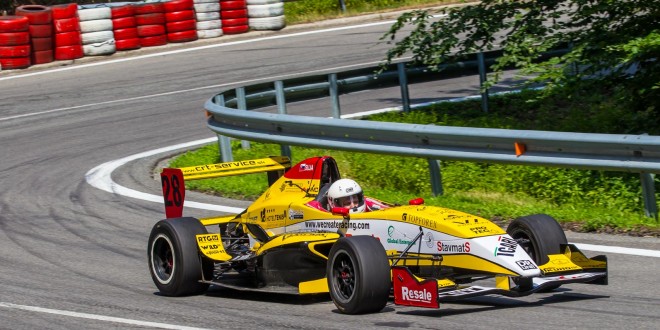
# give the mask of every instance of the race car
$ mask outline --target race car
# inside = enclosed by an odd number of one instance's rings
[[[413,199],[406,205],[396,205],[364,196],[363,202],[371,206],[369,212],[352,213],[350,208],[328,206],[327,189],[341,177],[335,160],[330,156],[311,157],[291,167],[290,158],[278,156],[259,159],[179,168],[164,168],[161,174],[166,217],[155,224],[148,240],[148,262],[152,278],[160,293],[167,296],[178,296],[204,293],[211,285],[232,289],[295,294],[329,294],[339,311],[348,314],[374,313],[383,309],[392,296],[396,305],[437,308],[444,302],[491,294],[516,297],[552,290],[569,283],[608,284],[607,256],[587,257],[573,245],[568,244],[561,226],[548,215],[538,214],[517,218],[504,230],[487,219],[448,208],[424,205],[423,199]],[[267,173],[269,188],[241,213],[208,218],[183,217],[186,180],[246,174],[261,172]]]

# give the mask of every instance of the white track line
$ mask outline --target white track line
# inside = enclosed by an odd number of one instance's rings
[[[83,313],[60,310],[15,304],[3,302],[0,302],[0,308],[8,308],[40,313],[44,313],[93,320],[126,324],[136,326],[141,326],[154,328],[167,329],[196,330],[208,330],[205,328],[201,328],[184,326],[162,323],[142,321],[130,319],[106,316],[95,314]]]

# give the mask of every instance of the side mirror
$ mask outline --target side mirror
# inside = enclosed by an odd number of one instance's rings
[[[350,209],[342,207],[333,207],[331,211],[333,215],[341,215],[345,217],[346,217],[349,215],[350,211]]]
[[[424,199],[422,198],[417,198],[409,201],[409,205],[420,205],[424,204]]]

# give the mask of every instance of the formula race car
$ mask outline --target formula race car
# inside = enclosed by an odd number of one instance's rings
[[[536,214],[515,219],[505,231],[487,219],[447,208],[424,205],[422,199],[411,200],[408,205],[395,205],[367,197],[358,201],[369,206],[369,212],[352,213],[351,208],[328,205],[327,189],[341,177],[335,159],[325,156],[306,159],[292,167],[287,157],[277,157],[163,170],[161,176],[167,218],[154,224],[148,243],[148,261],[152,279],[162,295],[171,296],[201,294],[212,285],[240,290],[298,294],[329,293],[339,311],[349,314],[372,313],[383,309],[393,294],[394,304],[438,308],[441,302],[454,301],[470,297],[493,294],[516,297],[552,290],[566,283],[607,284],[608,274],[606,256],[587,257],[573,245],[569,244],[559,224],[548,215]],[[186,180],[251,173],[266,172],[270,187],[242,213],[202,219],[182,216]],[[475,281],[485,282],[490,286],[475,285]]]

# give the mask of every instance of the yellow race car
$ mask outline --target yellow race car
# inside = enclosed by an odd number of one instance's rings
[[[329,294],[340,312],[351,314],[379,312],[393,295],[395,304],[438,308],[440,303],[489,294],[517,297],[554,289],[566,283],[607,284],[608,274],[606,256],[587,257],[573,245],[568,244],[562,228],[548,215],[536,214],[515,219],[505,230],[484,218],[451,209],[424,205],[422,199],[411,200],[408,205],[396,205],[362,196],[357,201],[366,211],[355,214],[353,205],[335,205],[327,192],[341,177],[333,157],[323,156],[306,159],[293,166],[286,156],[197,166],[178,169],[166,168],[161,174],[166,217],[154,225],[148,241],[148,264],[154,283],[163,295],[178,296],[203,293],[211,285],[241,290],[297,294]],[[244,174],[266,172],[270,186],[254,203],[238,214],[199,219],[182,216],[185,193],[185,180]]]

